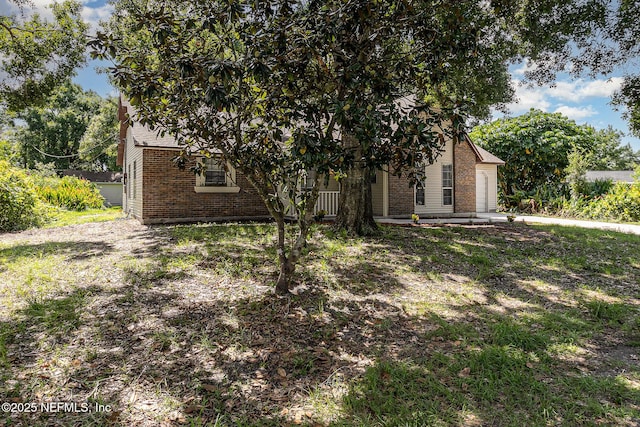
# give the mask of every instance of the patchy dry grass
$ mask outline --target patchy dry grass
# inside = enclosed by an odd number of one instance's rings
[[[282,299],[273,295],[273,227],[267,224],[176,226],[147,228],[129,220],[0,235],[0,401],[12,403],[69,402],[110,405],[112,412],[0,413],[0,425],[41,426],[271,425],[404,426],[638,425],[640,418],[640,238],[611,232],[518,224],[453,227],[386,227],[375,239],[349,239],[322,227],[315,229],[293,295]]]

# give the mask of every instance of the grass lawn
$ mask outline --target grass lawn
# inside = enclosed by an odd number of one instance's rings
[[[53,220],[45,226],[45,228],[62,227],[62,226],[73,225],[96,222],[110,221],[124,217],[123,216],[122,207],[117,206],[113,207],[100,209],[89,209],[82,211],[72,211],[61,209],[56,213]]]
[[[640,237],[612,232],[555,226],[528,226],[520,223],[467,226],[383,227],[380,237],[354,240],[335,233],[325,226],[316,227],[297,275],[298,285],[290,297],[275,297],[272,286],[275,271],[274,228],[269,224],[174,226],[144,227],[132,221],[115,221],[18,235],[0,235],[0,401],[18,403],[58,401],[110,405],[111,412],[0,413],[0,425],[159,426],[270,426],[293,425],[320,426],[638,426],[640,420]]]

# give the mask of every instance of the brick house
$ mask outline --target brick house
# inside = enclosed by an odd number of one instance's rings
[[[126,123],[127,111],[132,107],[122,100],[119,107],[120,129],[120,142],[118,148],[118,165],[122,166],[125,178],[123,188],[123,211],[145,224],[270,218],[269,214],[257,192],[242,175],[231,168],[226,171],[213,161],[208,165],[206,175],[198,176],[187,170],[181,170],[171,162],[181,149],[172,137],[160,137],[140,124],[130,126]],[[474,144],[468,137],[456,144],[451,140],[445,141],[444,151],[434,164],[425,166],[423,183],[411,186],[406,178],[394,176],[385,170],[378,170],[371,183],[374,216],[408,219],[414,212],[422,217],[473,216],[478,212],[495,211],[497,203],[497,168],[503,161]],[[336,214],[338,205],[339,185],[335,180],[329,180],[329,184],[321,190],[316,210],[324,210],[329,217]]]

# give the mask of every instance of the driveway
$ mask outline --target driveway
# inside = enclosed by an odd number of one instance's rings
[[[569,219],[549,217],[535,216],[519,215],[513,220],[519,222],[532,223],[551,224],[597,229],[615,231],[630,234],[640,235],[640,225],[614,223],[594,221],[589,221]],[[487,220],[490,222],[503,222],[507,221],[507,215],[499,213],[482,213],[477,214],[478,218]]]
[[[601,222],[538,216],[517,215],[514,220],[515,222],[550,224],[615,231],[630,234],[640,235],[640,225]],[[423,218],[418,222],[421,224],[475,224],[498,223],[508,222],[507,214],[499,213],[479,213],[474,217]],[[408,219],[397,219],[379,218],[375,220],[383,224],[410,224],[412,221]]]

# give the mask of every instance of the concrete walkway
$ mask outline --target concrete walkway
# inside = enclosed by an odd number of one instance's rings
[[[640,235],[640,225],[623,224],[603,222],[578,220],[535,216],[517,215],[514,220],[516,222],[550,224],[607,230],[615,231],[630,234]],[[481,224],[507,222],[507,214],[499,213],[480,213],[474,218],[428,218],[420,219],[419,224]],[[377,221],[382,224],[386,223],[391,224],[410,224],[412,221],[408,219],[398,219],[378,218]]]

